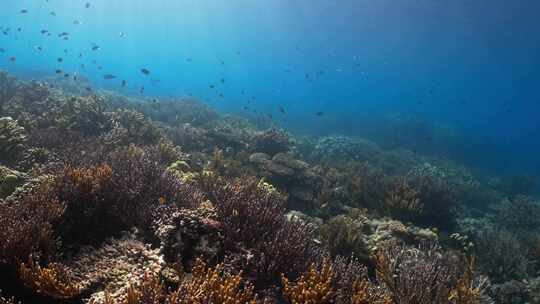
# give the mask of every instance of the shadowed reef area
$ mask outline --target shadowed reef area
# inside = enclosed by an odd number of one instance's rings
[[[81,88],[22,81],[0,71],[0,303],[77,303],[158,304],[194,303],[209,304],[262,303],[323,304],[540,303],[540,207],[533,180],[526,177],[508,179],[495,176],[477,176],[467,168],[447,160],[423,156],[404,149],[387,150],[366,139],[341,136],[312,137],[260,126],[256,121],[217,112],[200,101],[190,98],[143,100],[106,91],[89,92]]]

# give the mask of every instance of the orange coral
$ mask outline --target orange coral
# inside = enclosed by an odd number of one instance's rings
[[[112,175],[112,168],[105,164],[103,164],[98,166],[86,168],[74,168],[70,167],[66,168],[65,175],[74,186],[77,191],[81,193],[95,193],[99,192],[108,181]]]
[[[283,294],[288,299],[291,304],[322,304],[329,303],[334,293],[332,288],[333,278],[333,268],[330,260],[326,259],[318,270],[313,263],[307,272],[299,278],[295,284],[289,282],[289,281],[286,277],[282,276],[283,288]]]
[[[58,299],[71,299],[80,294],[80,287],[76,284],[72,283],[65,269],[59,264],[52,263],[47,267],[44,268],[30,258],[28,262],[28,267],[25,263],[21,263],[19,270],[19,276],[25,285],[38,294]]]
[[[166,294],[164,285],[158,277],[151,275],[145,274],[142,284],[138,287],[130,286],[127,291],[123,304],[128,304],[153,303],[157,304],[159,303],[163,303],[167,295]],[[106,300],[106,302],[112,303],[112,300]]]
[[[172,304],[205,304],[209,303],[224,304],[256,304],[256,297],[253,292],[253,287],[249,285],[242,287],[242,278],[241,274],[233,275],[226,275],[223,271],[223,265],[220,264],[213,268],[207,268],[206,264],[200,259],[198,259],[193,269],[192,275],[192,279],[181,284],[177,291],[170,294],[166,302]]]
[[[486,278],[480,278],[479,280],[475,280],[474,273],[475,261],[474,257],[468,257],[466,266],[465,270],[463,274],[459,279],[454,289],[450,293],[449,299],[451,303],[458,304],[468,304],[479,303],[482,298],[484,297],[488,282]]]

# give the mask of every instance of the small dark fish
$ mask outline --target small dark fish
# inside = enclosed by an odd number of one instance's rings
[[[287,114],[286,113],[285,109],[281,106],[279,106],[279,112],[283,114]]]
[[[41,30],[40,32],[41,34],[45,34],[48,33],[48,30]]]
[[[55,70],[56,75],[57,74],[61,74],[63,71],[60,69],[56,69],[58,70]]]
[[[78,58],[83,58],[83,53],[81,53],[83,52],[79,53]]]
[[[325,114],[321,111],[317,112],[316,111],[315,115],[321,117],[319,116],[323,116]]]
[[[73,23],[74,25],[78,25],[82,24],[82,22],[78,20],[74,20]]]
[[[73,76],[73,80],[76,81],[78,80],[78,78],[76,74],[74,75]]]
[[[67,40],[65,41],[69,40],[69,37],[67,36],[65,36],[64,35],[63,40]]]
[[[143,68],[139,71],[145,75],[149,75],[150,73],[150,71],[148,69],[144,68]]]
[[[126,87],[127,83],[127,81],[126,80],[122,80],[122,84],[121,85],[122,87]]]
[[[64,53],[67,54],[68,52],[68,50],[66,49],[64,49]]]
[[[85,90],[89,92],[92,92],[92,88],[90,87],[86,87]]]
[[[88,1],[85,5],[85,8],[90,8],[91,5]]]
[[[69,35],[69,33],[67,32],[63,32],[59,34],[58,37],[64,37]]]
[[[51,16],[56,16],[56,12],[52,11],[49,13]]]
[[[117,77],[111,74],[105,74],[103,77],[104,79],[109,80],[116,78]]]
[[[60,62],[58,63],[63,62],[63,58],[59,57],[58,59],[57,57],[57,62]]]
[[[219,95],[220,98],[224,98],[224,96],[221,92]]]
[[[104,68],[102,66],[98,66],[97,68],[98,70],[102,70]]]
[[[220,79],[221,83],[225,83],[225,79],[223,78]]]
[[[64,76],[66,78],[68,78],[70,75],[67,73],[65,73]]]
[[[22,32],[22,28],[20,27],[18,28],[17,29],[18,32]]]
[[[92,51],[96,51],[100,49],[100,47],[96,45],[92,47]]]
[[[144,86],[141,86],[140,91],[139,89],[140,94],[143,94],[144,92],[144,88],[145,90]]]
[[[192,62],[192,59],[191,58],[187,58],[186,61],[188,62]]]
[[[271,121],[273,118],[272,114],[267,114],[267,116]]]
[[[40,51],[40,53],[43,49],[42,46],[36,46],[36,48],[35,46],[36,50]]]
[[[215,85],[209,85],[210,90],[211,89],[214,89],[215,87]]]
[[[20,14],[24,14],[28,13],[28,10],[24,9],[23,8],[20,12]]]
[[[15,62],[16,61],[16,57],[11,57],[9,59],[11,62]]]
[[[0,48],[0,53],[5,53],[5,49],[4,48]]]

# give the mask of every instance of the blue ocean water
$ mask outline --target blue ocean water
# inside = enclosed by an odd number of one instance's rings
[[[255,117],[272,117],[276,126],[308,134],[342,134],[367,137],[389,148],[403,147],[425,154],[441,155],[481,170],[503,174],[540,176],[540,119],[539,69],[540,65],[540,3],[532,0],[505,1],[469,0],[444,1],[434,0],[352,0],[334,1],[312,0],[233,1],[226,0],[3,0],[0,12],[0,25],[6,34],[0,33],[0,68],[25,78],[37,78],[54,74],[57,69],[89,78],[94,86],[140,96],[144,85],[144,97],[194,96],[223,111]],[[58,35],[63,32],[69,33],[67,41]],[[103,79],[106,74],[115,75],[114,79]],[[151,72],[148,76],[140,72],[143,68]],[[122,80],[128,82],[125,88],[121,86]]]

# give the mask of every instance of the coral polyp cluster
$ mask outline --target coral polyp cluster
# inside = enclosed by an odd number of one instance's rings
[[[91,95],[73,96],[59,88],[53,90],[38,82],[27,83],[0,72],[0,282],[0,303],[38,303],[155,304],[196,303],[203,304],[280,303],[303,304],[450,304],[513,303],[537,298],[540,251],[538,200],[531,196],[507,195],[494,186],[480,182],[467,170],[449,162],[383,149],[368,140],[333,136],[310,140],[279,129],[261,130],[240,117],[224,116],[194,100],[146,102],[101,91]]]

